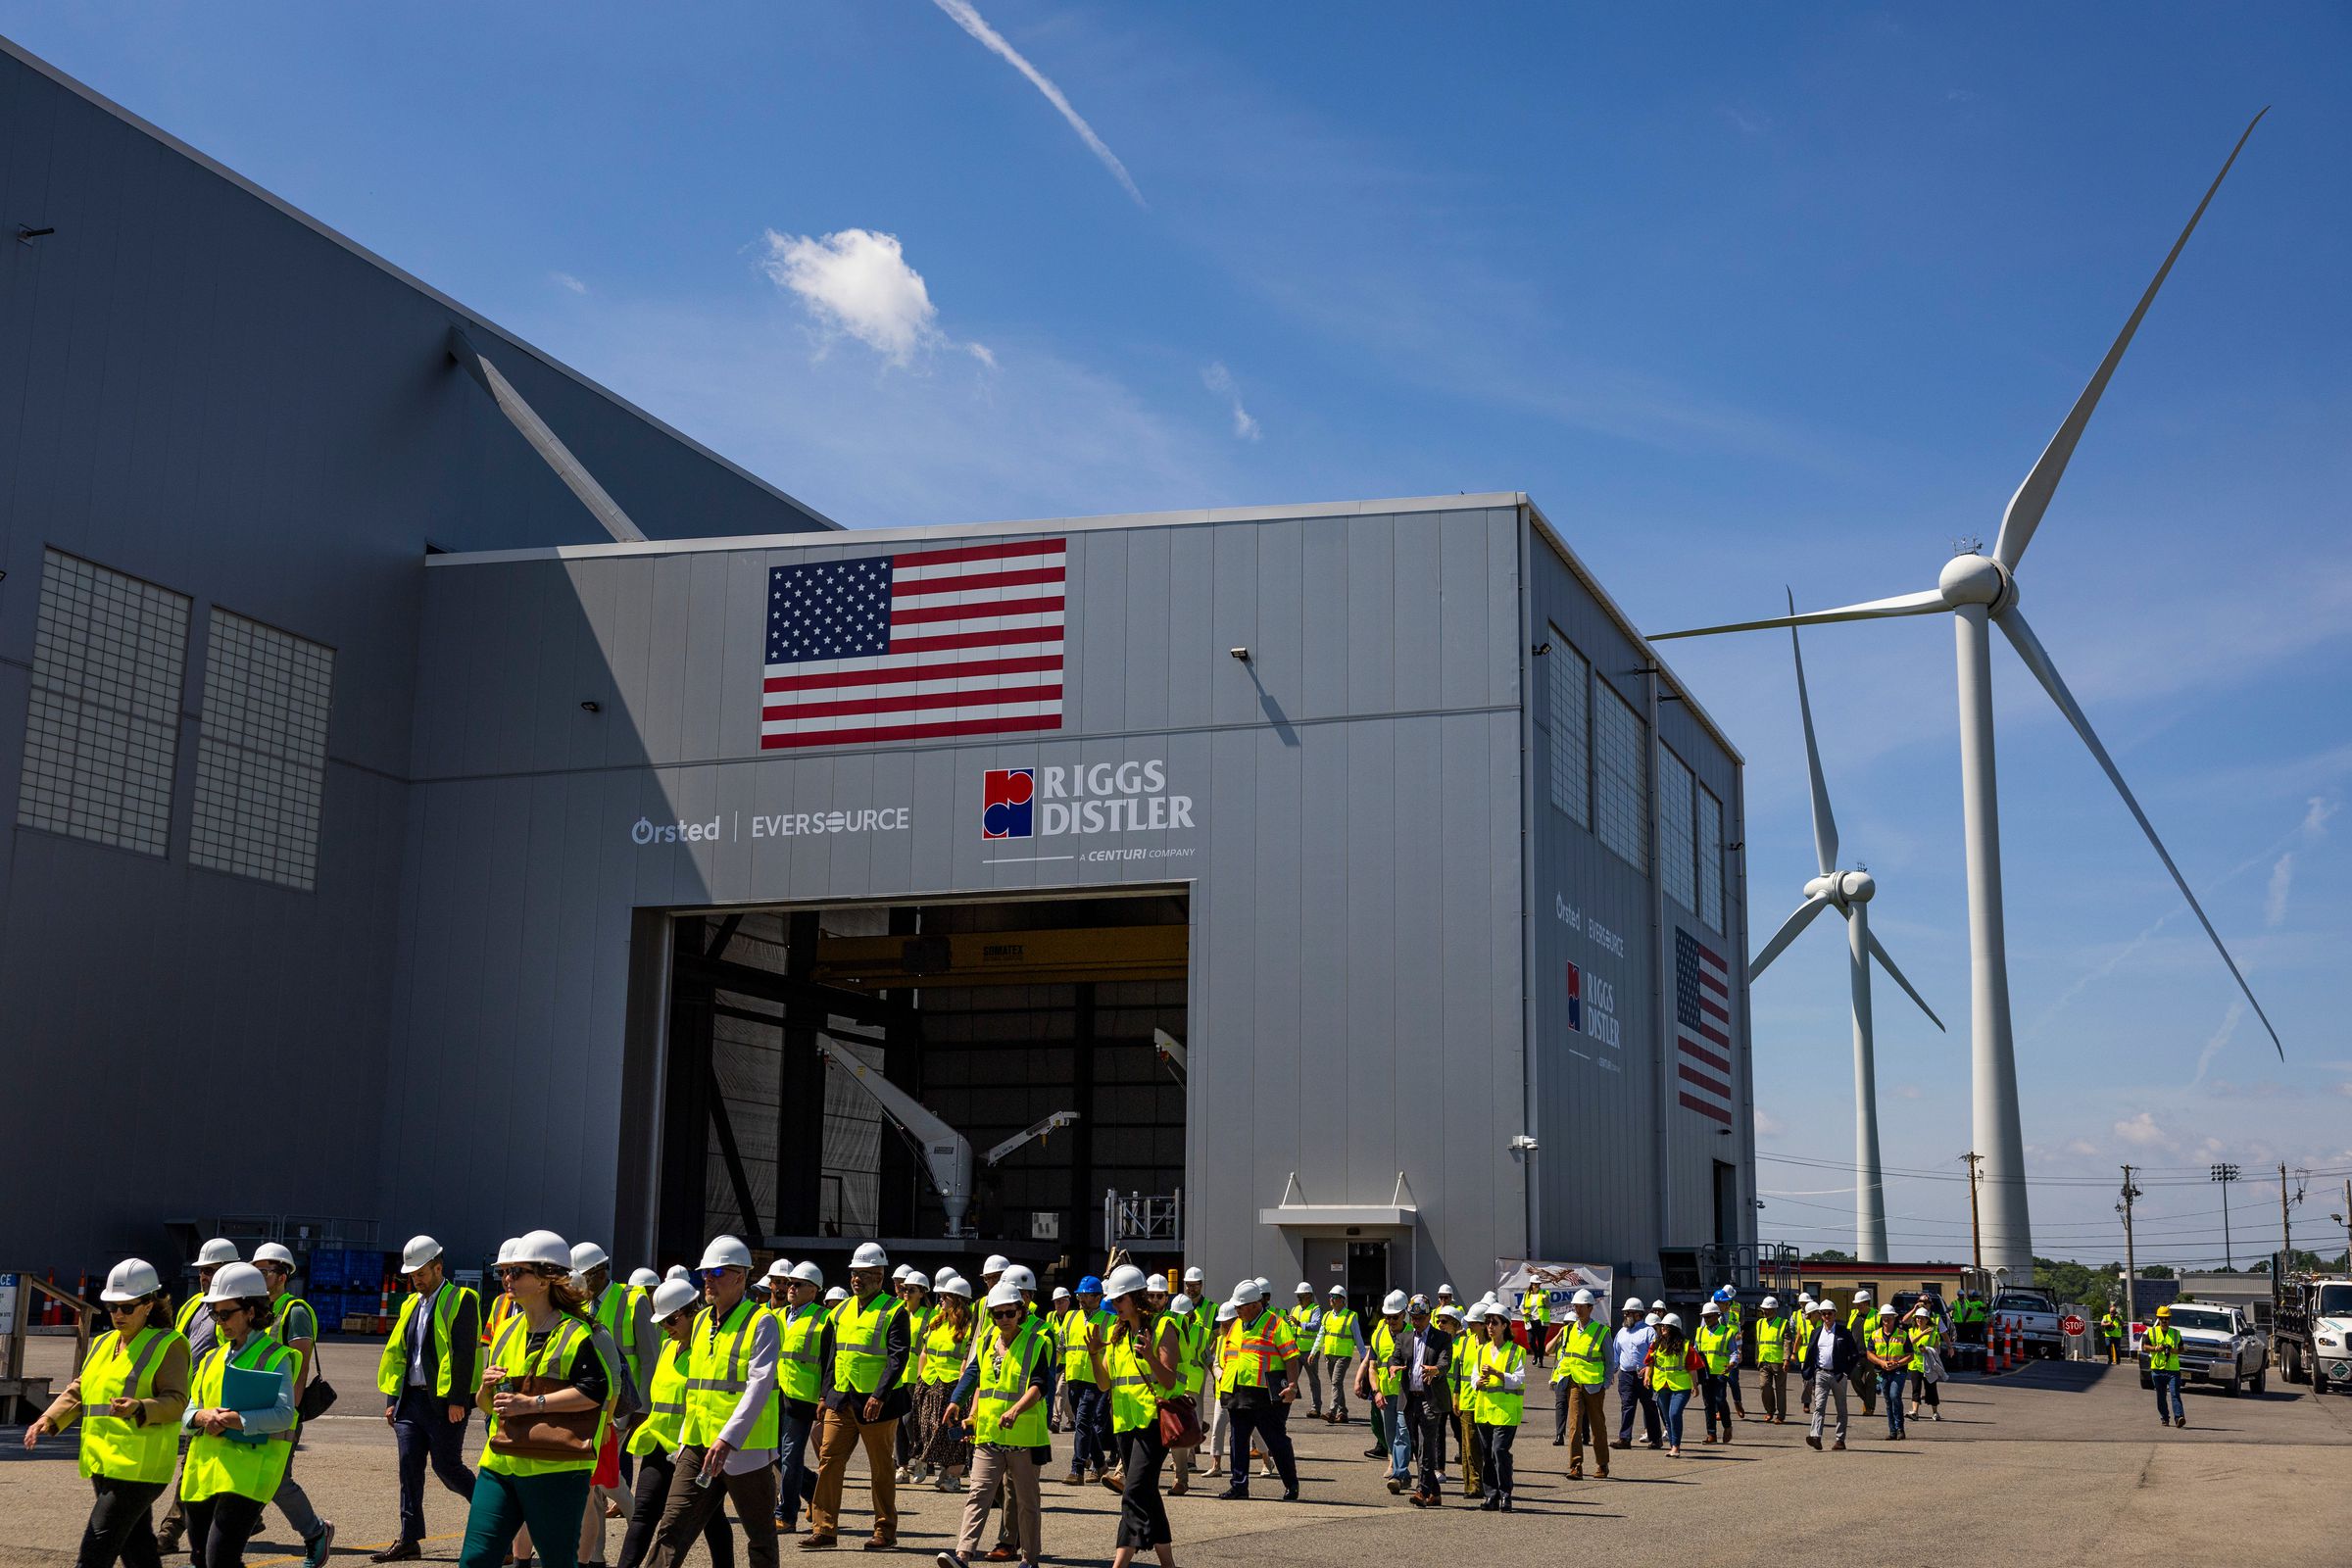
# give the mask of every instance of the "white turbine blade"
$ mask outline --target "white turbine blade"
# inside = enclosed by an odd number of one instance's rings
[[[1649,642],[1749,630],[1918,614],[1949,609],[1939,588],[1823,611],[1663,633],[1646,634]]]
[[[1999,615],[1998,622],[2023,660],[2058,706],[2106,773],[2164,864],[2271,1037],[2281,1060],[2284,1051],[2276,1031],[2204,910],[2055,667],[2047,652],[2013,605]]]
[[[1812,823],[1817,852],[1818,871],[1825,876],[1831,874],[1837,865],[1838,838],[1818,750],[1801,658],[1797,627],[1792,623],[1789,627],[1809,769],[1812,804]],[[1788,595],[1790,614],[1794,615],[1792,591],[1785,590]]]
[[[1893,962],[1874,929],[1865,932],[1870,954],[1940,1031],[1947,1032],[1938,1017]]]
[[[1828,905],[1827,896],[1816,896],[1809,899],[1790,915],[1751,961],[1749,968],[1749,978],[1752,983],[1764,970]]]
[[[2084,390],[2010,502],[1994,548],[1994,558],[2009,568],[2016,568],[2053,496],[2087,422],[2147,311],[2256,124],[2268,113],[2267,106],[2249,123]]]

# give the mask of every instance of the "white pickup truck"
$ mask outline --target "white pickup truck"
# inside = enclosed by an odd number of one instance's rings
[[[1990,1316],[1994,1325],[2014,1321],[2029,1357],[2059,1358],[2065,1353],[2057,1303],[2050,1296],[2040,1290],[2019,1288],[2000,1291],[1993,1299]]]
[[[2268,1350],[2267,1344],[2236,1307],[2199,1302],[2177,1302],[2172,1306],[2169,1323],[2180,1336],[2180,1363],[2184,1382],[2203,1381],[2232,1396],[2243,1386],[2259,1396],[2267,1390]],[[2140,1379],[2143,1389],[2154,1385],[2142,1349]]]

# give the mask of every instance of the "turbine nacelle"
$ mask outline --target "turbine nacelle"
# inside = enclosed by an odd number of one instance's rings
[[[1869,903],[1878,889],[1874,877],[1865,870],[1836,871],[1814,877],[1805,884],[1803,891],[1806,901],[1822,900],[1842,911],[1852,906]]]
[[[1997,560],[1970,553],[1953,557],[1939,572],[1937,590],[1948,610],[1971,604],[1983,604],[1994,616],[2015,606],[2019,595],[2013,573]]]

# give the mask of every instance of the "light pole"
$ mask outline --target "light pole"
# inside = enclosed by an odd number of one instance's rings
[[[2226,1271],[2234,1272],[2230,1234],[2228,1185],[2240,1177],[2240,1169],[2235,1163],[2218,1162],[2210,1166],[2210,1180],[2223,1186],[2223,1211],[2225,1222],[2225,1261]]]

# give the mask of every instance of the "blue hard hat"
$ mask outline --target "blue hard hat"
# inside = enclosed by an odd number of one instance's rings
[[[1735,1294],[1730,1286],[1718,1287],[1712,1298],[1719,1302],[1729,1301]]]
[[[1102,1283],[1100,1277],[1092,1274],[1082,1277],[1077,1287],[1077,1293],[1100,1295],[1102,1290]]]

